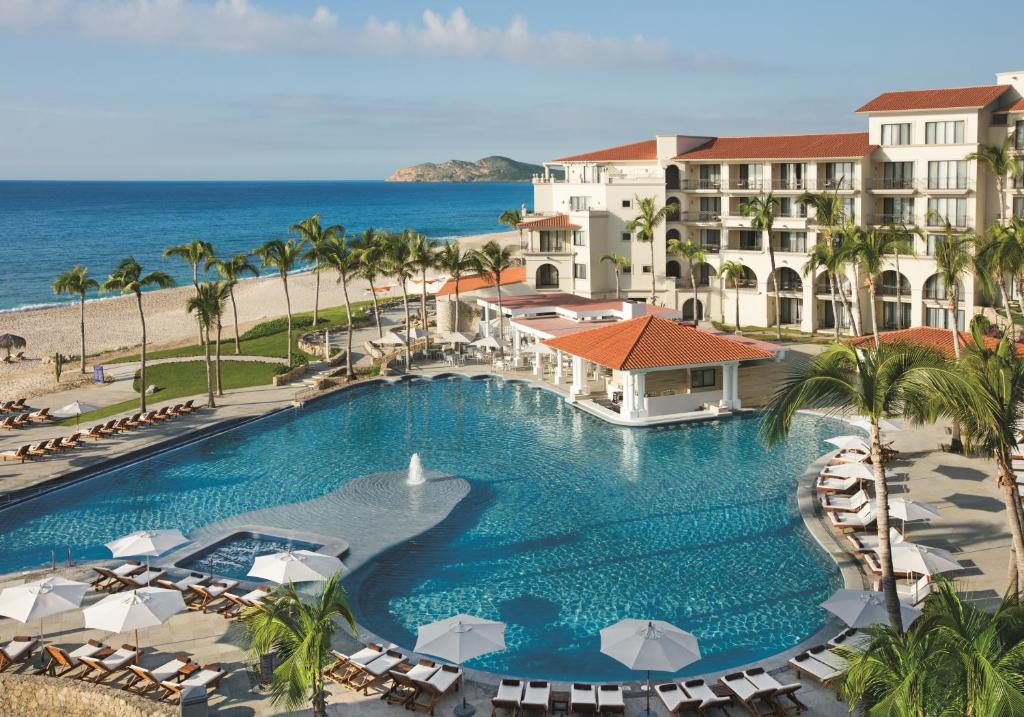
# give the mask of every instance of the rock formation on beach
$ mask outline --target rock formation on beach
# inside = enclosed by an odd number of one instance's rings
[[[519,162],[503,156],[489,156],[474,162],[453,159],[439,164],[425,163],[399,169],[392,174],[387,181],[400,182],[511,182],[530,181],[533,175],[543,173],[543,166]]]

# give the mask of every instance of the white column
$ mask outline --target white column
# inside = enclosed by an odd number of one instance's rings
[[[539,343],[535,343],[534,347],[534,351],[535,355],[534,360],[533,374],[536,376],[541,376],[542,372],[542,356]]]
[[[728,408],[732,405],[730,403],[731,397],[731,384],[732,380],[731,367],[728,365],[722,365],[722,396],[720,402],[720,406],[724,408]]]
[[[562,356],[562,352],[557,350],[555,358],[556,361],[554,375],[554,385],[561,385],[563,381]]]
[[[512,336],[512,341],[513,357],[514,361],[518,363],[521,353],[521,340],[519,331],[514,324],[511,326]]]
[[[645,373],[638,373],[635,375],[636,395],[636,402],[635,417],[642,417],[646,415],[644,394],[645,394]]]
[[[634,385],[633,374],[628,371],[622,372],[622,393],[623,393],[620,413],[623,417],[630,418],[634,417],[635,412]]]
[[[481,331],[484,337],[490,337],[490,317],[489,306],[485,304],[483,308],[482,320],[482,324]]]
[[[738,373],[739,365],[735,363],[732,367],[732,374],[731,387],[732,391],[731,402],[731,407],[734,409],[741,409],[741,404],[738,392]]]
[[[571,395],[583,395],[586,381],[586,371],[583,358],[578,356],[572,356],[572,373],[573,371],[571,390]]]

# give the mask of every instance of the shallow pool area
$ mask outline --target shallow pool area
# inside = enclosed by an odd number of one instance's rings
[[[70,549],[77,560],[110,557],[102,543],[136,528],[177,527],[188,532],[235,514],[322,496],[359,475],[405,470],[412,452],[420,452],[424,468],[459,476],[471,484],[470,493],[440,526],[375,559],[346,579],[360,624],[408,649],[415,643],[415,626],[461,612],[506,621],[508,650],[472,661],[468,666],[510,674],[553,679],[632,679],[637,676],[599,652],[598,630],[626,616],[664,619],[698,635],[705,658],[680,674],[715,671],[760,659],[807,639],[826,618],[818,606],[839,584],[838,569],[807,534],[795,504],[795,479],[826,447],[822,440],[836,432],[835,422],[798,415],[790,440],[768,451],[757,441],[757,416],[672,427],[643,429],[612,426],[573,408],[553,393],[524,384],[496,380],[440,379],[360,386],[76,485],[0,513],[0,573],[42,564]]]
[[[286,551],[301,550],[317,551],[322,545],[271,536],[247,534],[242,533],[230,536],[178,562],[178,566],[188,570],[221,577],[258,583],[266,583],[264,579],[249,577],[248,573],[257,557]]]

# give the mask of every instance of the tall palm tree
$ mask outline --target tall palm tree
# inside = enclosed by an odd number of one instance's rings
[[[415,268],[420,271],[421,291],[421,300],[420,313],[421,323],[425,336],[429,335],[427,304],[427,272],[436,267],[437,257],[437,242],[428,238],[424,235],[419,233],[413,233],[410,238],[410,259]]]
[[[274,671],[270,687],[271,701],[290,711],[297,710],[310,703],[314,717],[327,717],[327,695],[324,671],[333,662],[332,639],[338,629],[339,619],[355,635],[356,621],[337,573],[325,582],[317,595],[307,598],[291,584],[276,587],[266,607],[248,608],[241,613],[250,653],[255,660],[272,652],[282,661]]]
[[[290,367],[292,363],[292,316],[288,283],[288,274],[293,270],[300,259],[304,245],[304,241],[292,239],[286,241],[279,239],[273,239],[252,250],[253,254],[260,259],[262,267],[267,268],[273,267],[277,269],[282,282],[286,300],[287,322],[287,359]]]
[[[859,307],[855,312],[852,298],[847,292],[848,286],[854,295],[860,283],[855,251],[856,247],[855,237],[860,228],[852,221],[848,220],[841,228],[837,229],[833,236],[833,248],[832,259],[833,273],[837,280],[837,289],[840,299],[850,323],[851,334],[855,336],[863,335],[862,327],[859,317]],[[852,286],[848,278],[852,266],[853,272],[853,279]]]
[[[229,259],[215,259],[206,264],[206,269],[214,268],[221,276],[227,284],[233,315],[235,354],[240,355],[240,342],[238,326],[237,309],[233,289],[240,279],[245,275],[258,276],[259,272],[258,268],[250,261],[249,254],[245,253],[236,253]]]
[[[347,242],[345,234],[341,232],[331,237],[328,241],[329,250],[325,258],[326,263],[338,273],[338,282],[342,287],[346,309],[347,327],[346,376],[349,380],[355,377],[352,361],[353,323],[352,309],[348,291],[348,280],[358,271],[359,265],[358,255]]]
[[[1016,326],[1009,295],[1011,287],[1024,272],[1024,233],[1017,232],[1015,225],[1005,226],[1001,224],[989,225],[986,235],[979,240],[976,253],[976,263],[983,269],[978,274],[984,285],[994,280],[1007,315],[1011,334],[1016,335]]]
[[[968,161],[976,161],[980,166],[984,166],[993,176],[999,201],[999,224],[1005,224],[1005,209],[1007,202],[1007,179],[1016,176],[1019,171],[1019,166],[1013,151],[1014,136],[1008,134],[1001,145],[982,145],[978,151],[970,153],[964,158]]]
[[[696,266],[706,261],[706,254],[704,249],[690,240],[682,242],[678,239],[670,239],[667,245],[667,250],[669,254],[680,256],[688,261],[689,273],[693,290],[693,311],[694,321],[698,321],[698,288],[695,270]]]
[[[99,288],[101,292],[119,292],[123,294],[135,294],[141,325],[141,358],[139,379],[140,383],[140,411],[146,412],[146,387],[145,375],[147,342],[146,325],[142,299],[142,290],[148,287],[168,288],[174,285],[173,279],[164,272],[153,272],[143,275],[142,267],[133,256],[120,261],[113,271]]]
[[[945,226],[943,241],[936,247],[934,256],[937,272],[949,293],[948,315],[955,359],[959,359],[961,342],[958,324],[958,304],[962,278],[973,268],[974,264],[971,248],[977,243],[977,238],[971,235],[956,235],[952,226],[948,219],[943,219]]]
[[[661,225],[671,211],[678,211],[678,206],[673,207],[668,205],[658,208],[655,197],[641,197],[638,195],[634,197],[634,206],[639,212],[638,216],[627,222],[627,230],[636,237],[638,241],[651,243],[651,303],[656,305],[657,299],[655,263],[655,249],[654,240],[657,227]]]
[[[768,192],[752,198],[745,202],[741,203],[739,208],[741,216],[750,217],[751,229],[762,232],[768,249],[771,269],[771,280],[773,285],[776,305],[776,314],[775,319],[777,338],[781,340],[782,336],[781,325],[781,304],[780,293],[776,271],[776,260],[771,235],[775,217],[776,207],[776,201],[772,192]]]
[[[520,241],[520,249],[523,249],[523,231],[520,225],[523,219],[523,213],[518,209],[507,209],[500,215],[498,220],[500,224],[508,226],[512,229],[518,230]]]
[[[914,256],[914,243],[915,237],[924,238],[924,233],[918,227],[903,223],[891,225],[889,228],[898,242],[893,244],[892,251],[895,269],[898,280],[898,285],[896,295],[896,329],[903,329],[902,306],[902,295],[900,283],[902,275],[900,265],[900,257],[905,254]]]
[[[411,348],[410,344],[411,320],[407,287],[409,281],[414,275],[417,267],[412,258],[412,246],[415,234],[412,230],[406,229],[401,232],[386,234],[383,239],[383,268],[386,274],[395,278],[398,282],[402,293],[405,318],[405,368],[408,372],[411,368]]]
[[[215,253],[212,243],[196,239],[185,244],[166,247],[163,253],[163,257],[179,257],[192,267],[193,273],[193,284],[197,297],[199,292],[199,278],[200,266],[215,257]],[[203,340],[203,333],[201,325],[199,331],[200,344]]]
[[[454,284],[455,303],[453,331],[460,331],[460,282],[463,274],[473,269],[474,265],[471,252],[462,252],[459,243],[455,242],[446,242],[437,254],[436,267],[442,271],[446,272]]]
[[[381,319],[374,282],[383,272],[382,267],[384,256],[383,239],[388,233],[370,228],[366,228],[354,244],[354,248],[358,261],[358,274],[368,281],[379,340],[383,336]]]
[[[344,228],[339,224],[322,227],[320,221],[320,215],[316,214],[290,226],[289,231],[297,235],[307,248],[301,258],[305,261],[310,261],[314,262],[315,284],[315,294],[313,320],[314,328],[318,323],[318,315],[321,267],[329,250],[328,240],[333,236],[344,232]]]
[[[876,349],[881,344],[878,329],[876,300],[879,280],[884,269],[885,263],[891,252],[906,253],[909,249],[901,235],[887,227],[873,227],[866,230],[858,227],[851,230],[848,235],[850,243],[850,253],[864,273],[868,282],[869,307],[872,326],[872,332]],[[901,276],[897,274],[897,294],[899,293]]]
[[[620,274],[626,269],[630,267],[630,262],[628,258],[623,255],[612,252],[601,256],[600,263],[607,263],[612,266],[615,279],[616,293],[616,298],[621,299],[620,282]]]
[[[501,345],[499,349],[501,357],[504,358],[504,322],[502,306],[501,275],[513,266],[512,259],[513,247],[503,247],[493,240],[485,244],[472,254],[474,266],[481,275],[486,276],[495,282],[497,292],[499,341]]]
[[[221,341],[225,308],[232,291],[232,284],[227,281],[222,280],[214,282],[208,282],[212,284],[211,292],[212,296],[215,323],[216,327],[215,346],[216,387],[217,395],[224,396],[223,390],[221,354]]]
[[[99,288],[99,283],[94,279],[88,276],[88,268],[77,265],[56,279],[52,286],[54,293],[58,295],[75,295],[79,297],[80,309],[80,328],[81,350],[80,373],[86,374],[85,321],[85,296],[90,291]]]
[[[814,208],[813,221],[818,230],[819,241],[812,253],[816,250],[818,245],[823,244],[827,246],[827,250],[823,250],[820,259],[826,259],[817,268],[829,267],[833,311],[835,321],[834,334],[838,339],[839,325],[836,298],[836,286],[839,276],[831,270],[840,267],[836,251],[835,233],[849,219],[846,215],[844,198],[840,198],[837,189],[832,192],[805,192],[797,198],[797,203]],[[852,311],[844,300],[844,308],[852,318]]]
[[[788,436],[796,410],[813,408],[834,414],[850,411],[865,417],[870,423],[871,460],[874,478],[878,539],[877,552],[882,571],[882,581],[890,623],[898,629],[902,626],[890,547],[888,492],[878,423],[886,416],[903,416],[916,421],[931,417],[934,405],[930,398],[929,381],[944,373],[946,362],[938,352],[897,344],[881,344],[876,350],[863,352],[848,344],[837,342],[789,375],[771,399],[760,426],[760,437],[771,446]]]
[[[219,311],[218,305],[220,301],[218,289],[213,282],[204,282],[198,286],[198,293],[194,296],[188,298],[186,302],[186,312],[194,314],[204,334],[205,368],[206,372],[208,405],[212,407],[216,406],[214,398],[214,384],[215,380],[211,365],[210,338],[210,330],[217,320],[216,316]]]
[[[819,241],[811,248],[807,260],[802,267],[803,275],[809,277],[812,284],[816,284],[819,270],[824,269],[824,274],[828,277],[831,296],[831,303],[833,315],[833,336],[838,341],[840,321],[839,317],[836,278],[832,271],[834,264],[834,247],[831,241]]]
[[[734,260],[728,260],[723,262],[719,269],[718,276],[723,280],[732,282],[735,290],[735,323],[734,334],[740,334],[740,297],[739,290],[741,280],[745,278],[746,274],[746,268],[740,261]]]

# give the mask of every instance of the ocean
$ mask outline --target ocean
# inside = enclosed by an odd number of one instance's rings
[[[497,219],[504,210],[532,204],[532,186],[528,183],[390,183],[382,181],[148,182],[0,181],[0,311],[75,300],[53,296],[51,285],[56,277],[77,263],[88,267],[92,276],[102,281],[122,257],[135,256],[146,271],[163,270],[181,284],[191,284],[191,268],[178,258],[162,258],[163,248],[199,238],[213,243],[219,256],[250,250],[272,237],[286,237],[289,225],[318,212],[324,225],[341,224],[352,235],[370,227],[393,230],[409,227],[437,240],[503,230]]]

